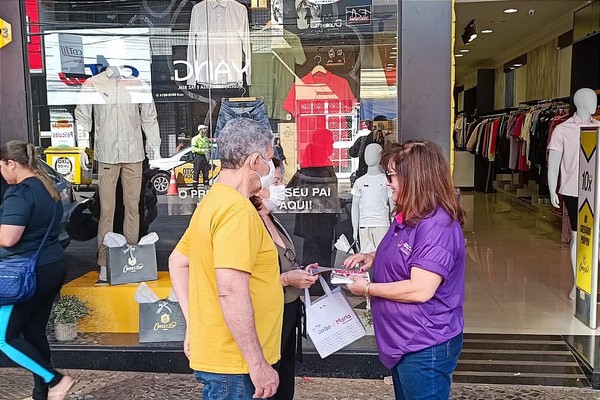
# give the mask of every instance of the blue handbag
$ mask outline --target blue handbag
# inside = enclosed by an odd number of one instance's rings
[[[32,256],[25,258],[11,258],[0,261],[0,306],[18,304],[30,300],[36,292],[36,280],[37,276],[36,269],[37,262],[41,251],[52,228],[56,215],[56,209],[55,209],[49,226],[37,250]]]

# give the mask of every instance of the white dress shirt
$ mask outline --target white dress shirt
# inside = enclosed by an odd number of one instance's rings
[[[241,86],[243,82],[243,72],[246,71],[246,84],[251,85],[251,48],[249,34],[248,16],[246,7],[234,0],[204,0],[193,7],[190,24],[187,60],[194,70],[187,82],[189,86],[198,84],[214,87]],[[244,54],[245,67],[241,67]]]
[[[94,88],[103,98],[106,104],[79,104],[75,110],[75,116],[78,132],[90,133],[94,121],[94,158],[99,162],[110,164],[142,162],[145,156],[142,133],[143,128],[148,143],[157,155],[160,154],[160,144],[161,142],[157,114],[154,103],[132,103],[129,89],[133,85],[140,85],[140,81],[136,79],[121,79],[109,67],[105,72],[101,73],[86,80],[85,85]]]

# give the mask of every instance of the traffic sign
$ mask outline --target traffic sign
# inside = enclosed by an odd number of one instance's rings
[[[11,24],[6,21],[2,19],[0,19],[0,48],[1,48],[8,44],[12,41],[12,37]]]

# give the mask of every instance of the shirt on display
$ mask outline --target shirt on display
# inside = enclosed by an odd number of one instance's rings
[[[197,4],[192,10],[190,25],[187,58],[189,65],[193,67],[193,72],[187,81],[188,85],[208,85],[215,87],[241,86],[243,82],[243,74],[246,73],[246,84],[251,85],[251,53],[249,31],[248,13],[246,7],[234,0],[206,0]]]
[[[386,176],[382,173],[374,175],[366,174],[357,179],[351,191],[352,195],[359,198],[359,214],[360,218],[359,227],[388,227],[390,224],[390,199],[392,196],[391,190],[387,183]]]
[[[550,141],[548,145],[548,150],[553,150],[562,153],[562,157],[560,165],[560,172],[561,176],[559,193],[564,195],[578,197],[578,191],[579,153],[580,141],[579,136],[581,127],[586,126],[600,126],[600,122],[593,119],[589,124],[584,124],[582,120],[575,113],[575,115],[556,127],[553,131]]]
[[[289,112],[295,117],[299,114],[324,114],[325,110],[321,106],[324,100],[339,100],[339,104],[335,105],[331,104],[337,111],[328,110],[329,112],[338,113],[348,113],[352,111],[353,105],[356,101],[348,82],[344,79],[328,71],[325,73],[309,74],[303,77],[300,82],[294,83],[282,107]]]
[[[93,87],[104,96],[106,104],[79,104],[75,110],[75,117],[78,131],[90,132],[92,128],[92,121],[94,126],[94,157],[97,161],[110,164],[139,162],[144,160],[145,156],[142,133],[142,128],[146,136],[147,142],[155,151],[159,150],[161,141],[156,109],[154,103],[134,103],[123,100],[129,99],[126,85],[130,84],[129,80],[120,79],[109,70],[86,80],[85,85]]]
[[[307,60],[300,39],[296,35],[285,30],[269,29],[264,31],[252,32],[251,39],[253,52],[252,61],[252,70],[261,72],[254,76],[250,90],[251,96],[264,98],[266,110],[270,118],[285,119],[287,113],[282,108],[290,87],[293,85],[295,79],[294,70],[296,65],[303,65]]]

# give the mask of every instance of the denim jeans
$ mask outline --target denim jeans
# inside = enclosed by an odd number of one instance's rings
[[[202,400],[252,400],[255,390],[255,388],[248,374],[221,374],[196,371],[195,378],[204,385],[202,396]]]
[[[396,400],[449,400],[452,377],[452,373],[456,367],[463,343],[463,333],[441,344],[412,353],[404,355],[398,364],[391,369]]]
[[[219,136],[220,132],[229,120],[242,117],[251,119],[259,122],[266,126],[269,130],[271,127],[265,105],[264,100],[260,99],[252,101],[245,101],[233,102],[223,99],[221,105],[215,130],[215,137]]]

